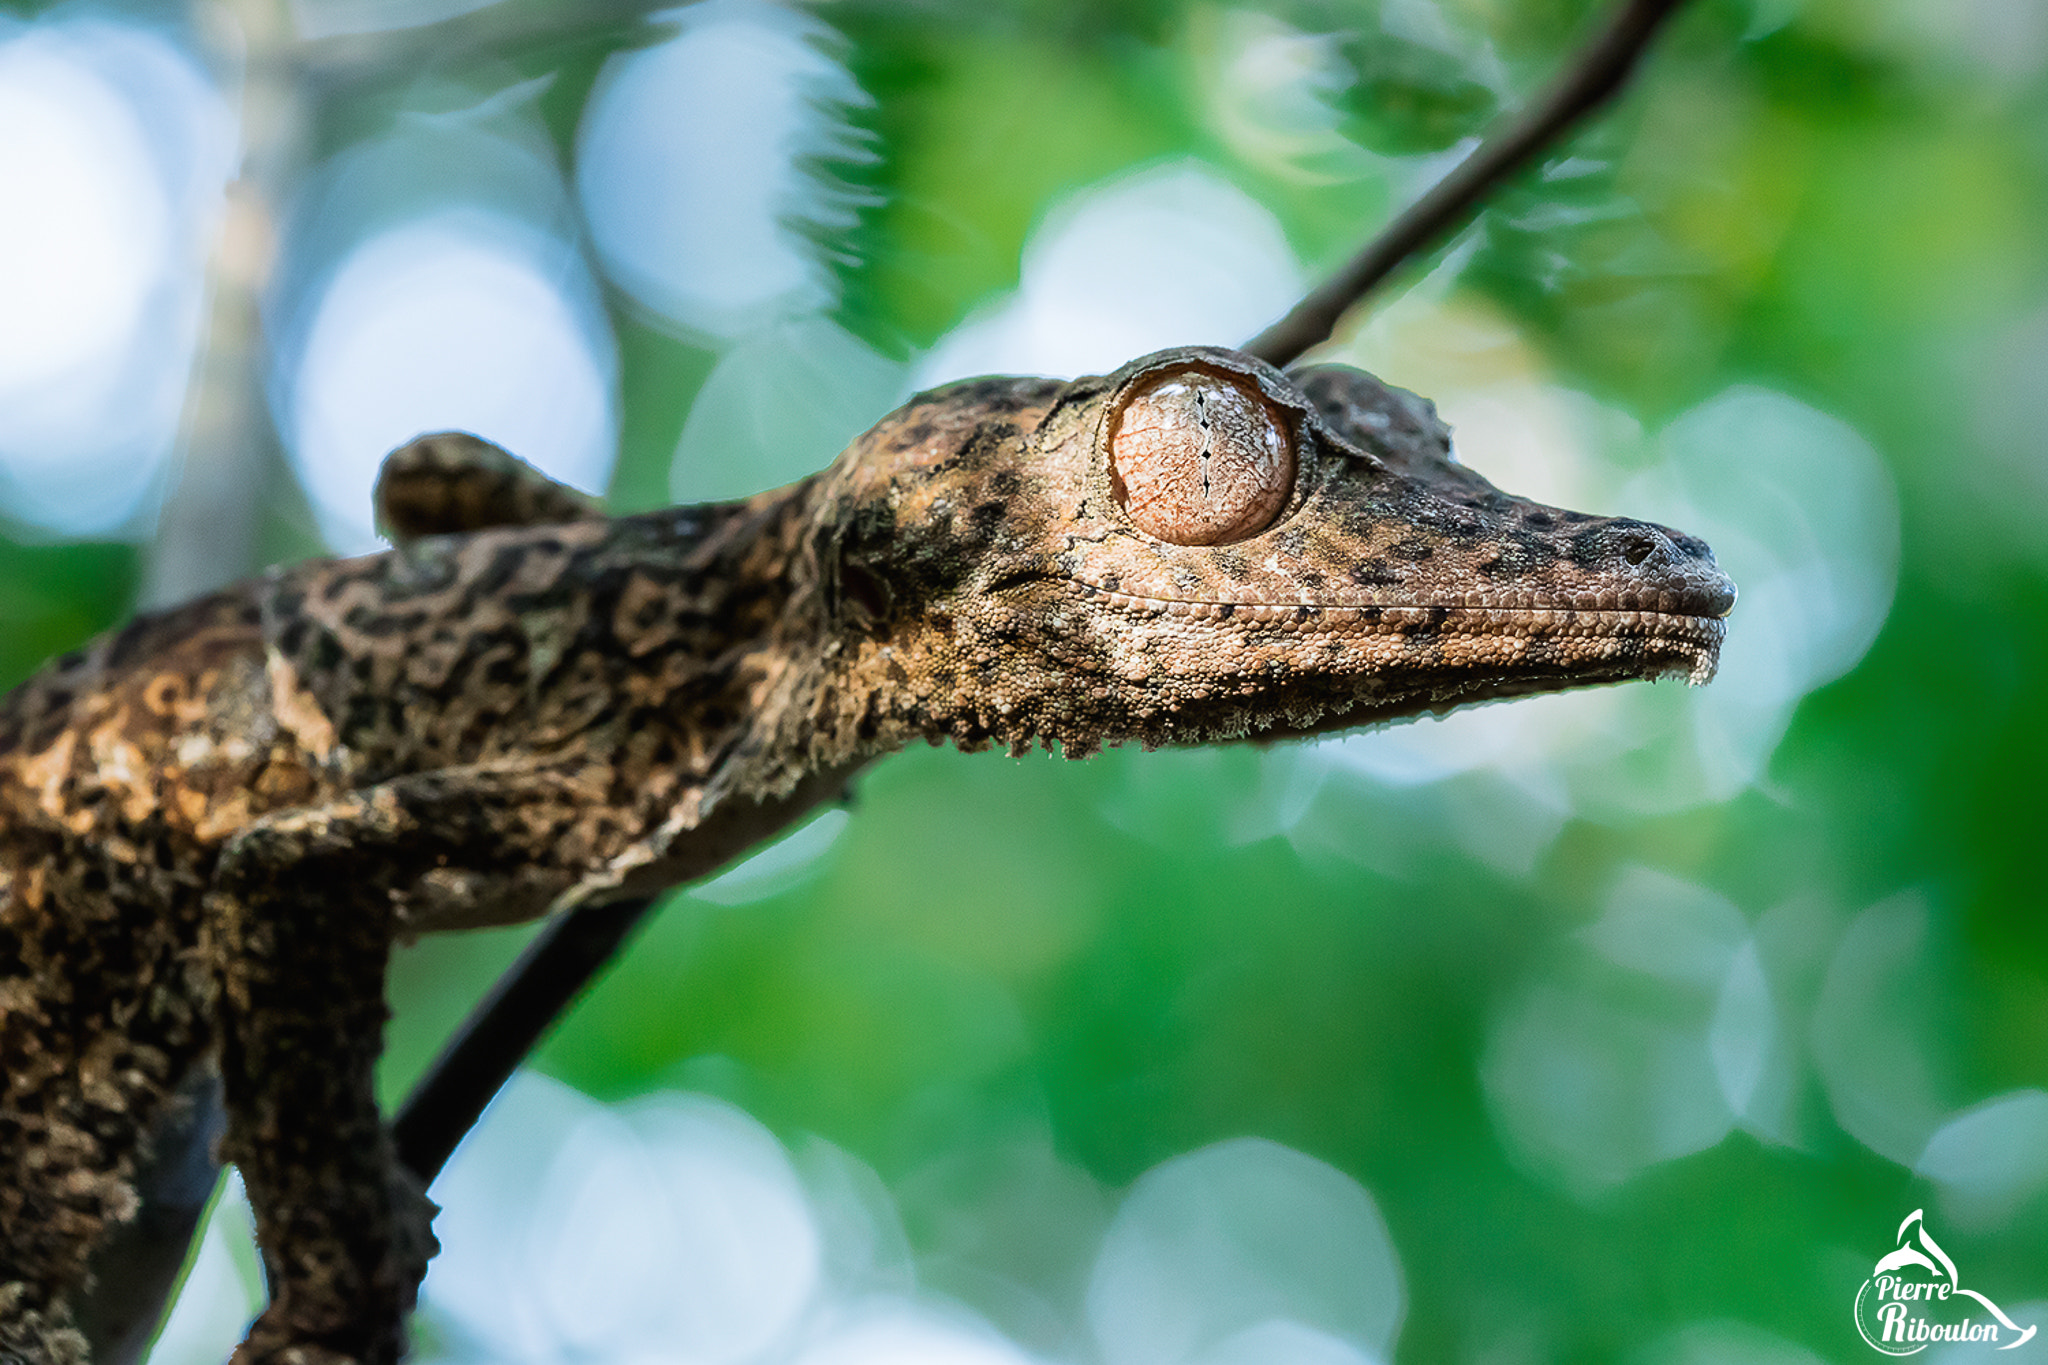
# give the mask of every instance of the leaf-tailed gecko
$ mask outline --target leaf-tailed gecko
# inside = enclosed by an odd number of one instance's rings
[[[1701,541],[1651,523],[1558,510],[1502,493],[1458,462],[1429,403],[1345,367],[1282,373],[1235,352],[1191,347],[1145,357],[1104,378],[970,380],[922,395],[886,418],[818,476],[742,502],[604,519],[587,500],[474,437],[426,437],[391,457],[378,496],[397,548],[378,556],[296,565],[131,624],[49,665],[0,704],[0,1360],[70,1365],[86,1351],[66,1312],[110,1228],[134,1213],[133,1172],[167,1096],[203,1060],[221,1066],[230,1122],[222,1153],[242,1169],[273,1294],[236,1361],[392,1363],[428,1255],[430,1206],[396,1163],[372,1094],[391,944],[416,933],[519,921],[701,877],[840,792],[855,769],[914,740],[1065,751],[1301,736],[1592,683],[1712,675],[1735,591]]]

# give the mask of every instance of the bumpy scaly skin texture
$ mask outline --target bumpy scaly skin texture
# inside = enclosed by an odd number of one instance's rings
[[[394,455],[379,495],[401,549],[378,557],[301,565],[132,625],[47,668],[0,708],[0,1361],[71,1362],[84,1352],[65,1315],[96,1243],[135,1207],[129,1179],[165,1097],[202,1058],[218,1056],[230,1108],[225,1153],[243,1168],[275,1294],[237,1360],[392,1362],[431,1241],[426,1203],[395,1170],[371,1093],[388,947],[397,936],[529,917],[698,877],[832,795],[861,763],[912,740],[1093,749],[1310,733],[1500,697],[1631,678],[1711,675],[1732,590],[1697,540],[1642,523],[1563,512],[1509,497],[1449,460],[1447,435],[1426,403],[1352,370],[1311,370],[1293,380],[1229,352],[1163,352],[1106,378],[977,380],[924,395],[882,422],[820,476],[747,502],[602,521],[583,500],[470,437],[435,438]],[[1105,450],[1106,419],[1128,388],[1192,366],[1251,387],[1292,430],[1295,473],[1272,526],[1226,545],[1166,545],[1136,530],[1119,500]]]

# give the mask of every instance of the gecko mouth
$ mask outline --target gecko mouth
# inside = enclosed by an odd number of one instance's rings
[[[1610,669],[1590,669],[1585,681],[1617,681],[1633,677],[1682,676],[1695,685],[1711,681],[1735,595],[1731,584],[1649,590],[1628,594],[1605,591],[1573,603],[1530,592],[1509,603],[1501,595],[1469,593],[1465,602],[1426,605],[1241,603],[1154,597],[1110,588],[1076,577],[1068,581],[1109,607],[1140,617],[1175,618],[1282,635],[1396,637],[1415,652],[1433,646],[1453,668],[1463,662],[1485,672],[1489,663],[1517,672],[1522,664],[1537,664],[1559,653],[1601,653],[1600,641],[1637,647],[1615,650]],[[1515,692],[1502,678],[1503,695]]]
[[[1502,618],[1517,616],[1539,621],[1560,614],[1587,616],[1657,616],[1691,620],[1725,620],[1736,601],[1735,589],[1725,578],[1709,587],[1682,586],[1628,591],[1604,590],[1575,597],[1537,591],[1466,593],[1462,600],[1433,603],[1259,603],[1150,596],[1072,576],[1066,580],[1108,600],[1110,605],[1155,613],[1164,612],[1208,619],[1235,619],[1242,622],[1305,620],[1316,613],[1333,622],[1352,619],[1400,621],[1405,614],[1490,613]]]

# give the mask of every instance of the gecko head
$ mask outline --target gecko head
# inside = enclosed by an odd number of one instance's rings
[[[864,437],[826,477],[826,581],[848,661],[887,669],[911,727],[966,743],[1058,741],[1074,754],[1129,740],[1159,744],[1307,734],[1450,709],[1461,704],[1634,679],[1711,679],[1735,589],[1699,539],[1643,521],[1567,511],[1503,493],[1452,456],[1448,431],[1427,401],[1349,367],[1319,366],[1288,375],[1232,350],[1184,347],[1144,357],[1107,376],[1072,380],[974,380],[921,396]]]

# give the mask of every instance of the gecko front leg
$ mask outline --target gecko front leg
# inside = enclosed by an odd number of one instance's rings
[[[21,1219],[36,1229],[0,1227],[0,1362],[13,1351],[39,1357],[55,1352],[53,1332],[69,1343],[77,1339],[31,1301],[9,1307],[11,1282],[71,1285],[71,1311],[97,1359],[135,1354],[160,1312],[206,1205],[217,1135],[224,1120],[218,1079],[209,1060],[186,1076],[182,1098],[160,1105],[147,1097],[134,1102],[134,1112],[157,1112],[157,1123],[139,1149],[134,1170],[111,1183],[106,1208],[117,1212],[141,1200],[135,1217],[105,1225],[87,1274],[81,1252],[51,1249],[68,1238],[83,1247],[92,1237],[61,1219]],[[559,525],[602,515],[595,500],[488,442],[466,433],[444,432],[419,437],[388,456],[377,487],[377,522],[402,549],[430,537],[521,526]],[[0,1015],[7,1015],[5,982],[0,982]],[[13,1180],[17,1190],[33,1183],[24,1175]],[[0,1149],[0,1168],[12,1164]]]
[[[391,944],[410,929],[461,916],[472,899],[537,915],[584,871],[551,857],[551,850],[591,845],[576,835],[593,806],[572,777],[544,770],[499,771],[460,769],[401,778],[327,805],[259,820],[233,839],[222,854],[207,921],[220,967],[223,1025],[222,1065],[230,1123],[223,1153],[242,1170],[273,1297],[235,1357],[236,1365],[390,1365],[404,1352],[403,1322],[435,1245],[428,1227],[433,1208],[396,1163],[372,1087],[385,1024],[384,976]]]

